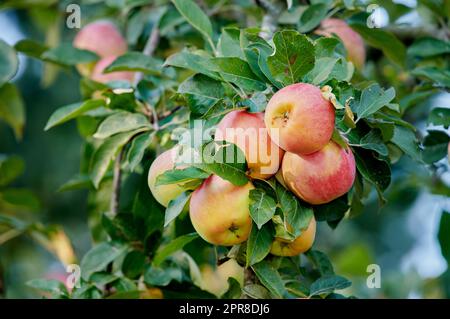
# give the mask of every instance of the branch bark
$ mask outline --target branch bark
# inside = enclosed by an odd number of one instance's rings
[[[280,6],[273,3],[269,0],[256,0],[256,4],[260,7],[264,9],[266,13],[264,14],[261,27],[261,31],[259,35],[264,39],[269,40],[272,38],[273,34],[276,30],[277,26],[277,20],[282,11]]]

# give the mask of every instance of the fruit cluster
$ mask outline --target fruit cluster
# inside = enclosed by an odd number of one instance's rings
[[[347,193],[353,185],[356,171],[355,160],[350,147],[342,147],[332,140],[335,122],[335,112],[332,103],[325,98],[318,87],[304,83],[297,83],[286,87],[275,93],[268,103],[264,113],[253,113],[243,110],[235,110],[224,116],[217,126],[214,140],[232,142],[244,153],[248,166],[248,176],[252,179],[267,179],[275,175],[279,182],[294,193],[299,199],[314,205],[327,203]],[[236,186],[216,175],[211,175],[192,194],[189,211],[192,224],[201,237],[212,244],[230,246],[246,241],[250,233],[252,225],[249,209],[249,193],[254,187],[251,181],[242,186]],[[148,180],[150,189],[153,195],[162,205],[167,206],[170,200],[174,199],[185,190],[179,185],[156,185],[156,178],[165,171],[173,169],[177,148],[173,148],[157,157],[150,167]],[[312,246],[315,237],[316,223],[313,217],[311,223],[292,243],[281,238],[275,238],[271,250],[273,255],[292,256],[304,252]],[[240,136],[250,130],[254,135]]]

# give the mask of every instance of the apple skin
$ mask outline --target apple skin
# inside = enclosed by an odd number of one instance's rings
[[[201,288],[206,291],[207,291],[219,297],[221,296],[229,289],[228,278],[232,277],[238,281],[241,287],[243,286],[244,282],[244,268],[239,265],[234,259],[230,259],[217,267],[218,268],[214,270],[210,265],[205,265],[201,270],[202,279],[202,283]]]
[[[73,45],[75,48],[87,50],[94,52],[101,58],[105,58],[111,56],[119,56],[124,54],[128,51],[128,46],[126,41],[117,28],[112,22],[105,20],[99,20],[86,25],[78,32],[73,41]],[[76,66],[81,75],[88,77],[92,72],[96,64],[95,62],[93,63],[87,63],[79,64]]]
[[[353,184],[356,172],[356,168],[354,156],[350,148],[344,149],[331,140],[323,149],[312,154],[299,156],[292,153],[286,153],[283,160],[282,167],[283,178],[287,186],[294,194],[308,203],[317,205],[327,203],[343,195],[349,191]]]
[[[297,83],[285,87],[274,94],[267,105],[265,113],[265,124],[273,141],[283,149],[288,152],[299,154],[309,154],[317,151],[324,147],[330,140],[334,129],[335,117],[335,113],[334,108],[331,103],[324,98],[320,89],[314,85],[303,83]]]
[[[179,196],[185,189],[176,184],[162,185],[157,186],[155,185],[157,177],[164,172],[175,168],[174,162],[177,150],[177,148],[175,147],[160,154],[153,162],[150,167],[148,175],[148,184],[151,192],[153,196],[159,203],[165,207],[167,207],[170,200],[172,200]]]
[[[322,20],[320,29],[315,32],[318,34],[330,37],[336,34],[340,38],[344,46],[347,51],[349,61],[351,61],[355,66],[359,70],[363,69],[366,58],[366,51],[362,37],[355,31],[344,21],[339,19],[333,18]]]
[[[301,234],[294,241],[290,242],[284,239],[279,238],[275,238],[271,248],[271,254],[278,256],[294,256],[298,255],[307,251],[311,248],[313,244],[315,239],[316,227],[316,222],[313,216],[306,230],[303,230]]]
[[[110,56],[100,59],[94,67],[90,78],[95,81],[102,83],[107,83],[113,81],[127,81],[131,83],[134,78],[134,72],[120,71],[108,73],[103,73],[103,71],[118,57],[114,56]]]
[[[251,113],[241,110],[239,111],[233,111],[224,116],[218,125],[216,130],[215,137],[215,141],[227,141],[235,144],[244,152],[248,166],[249,172],[249,176],[253,178],[265,179],[269,178],[277,172],[280,166],[284,151],[273,142],[268,134],[264,121],[264,113]]]
[[[193,225],[198,234],[206,241],[215,245],[230,246],[244,242],[248,237],[250,233],[252,225],[249,209],[249,192],[255,187],[249,182],[243,186],[236,186],[216,175],[212,175],[204,181],[201,186],[194,191],[190,200],[190,218]]]

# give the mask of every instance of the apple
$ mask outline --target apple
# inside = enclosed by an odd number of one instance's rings
[[[210,265],[206,265],[202,267],[201,271],[202,279],[202,283],[201,288],[219,297],[223,295],[229,289],[228,278],[232,277],[237,280],[242,287],[244,283],[244,268],[237,263],[235,259],[230,259],[220,265],[214,270]]]
[[[184,193],[184,188],[176,184],[160,185],[156,186],[156,180],[158,176],[162,174],[166,171],[171,170],[175,168],[175,157],[176,157],[178,148],[175,147],[171,149],[164,152],[157,157],[153,162],[150,167],[148,175],[148,184],[151,192],[153,196],[159,203],[165,207],[167,207],[170,200],[177,198],[183,191]]]
[[[124,54],[128,51],[128,46],[126,41],[115,25],[111,22],[106,20],[99,20],[86,25],[78,32],[73,41],[73,45],[75,48],[87,50],[94,52],[101,58],[105,58],[111,56],[119,56]],[[89,76],[95,67],[95,63],[85,63],[77,65],[78,72],[84,76]]]
[[[111,56],[100,59],[94,67],[92,73],[89,77],[93,80],[101,83],[105,83],[113,81],[127,81],[131,83],[134,77],[134,72],[122,71],[113,72],[109,73],[103,73],[103,71],[118,57],[114,56]]]
[[[331,103],[324,98],[320,89],[314,85],[303,83],[298,83],[284,87],[273,95],[266,108],[265,115],[265,123],[271,138],[276,143],[284,150],[292,153],[301,154],[309,154],[317,151],[323,148],[330,140],[334,129],[335,117],[335,112]]]
[[[264,179],[269,178],[277,172],[280,166],[284,151],[273,142],[268,134],[264,121],[264,113],[250,113],[241,109],[240,111],[233,111],[224,116],[218,125],[215,134],[215,141],[227,141],[236,145],[244,152],[249,171],[249,177]]]
[[[324,148],[319,151],[312,154],[299,156],[293,153],[286,153],[283,160],[282,167],[282,173],[284,181],[290,190],[300,198],[309,203],[317,205],[327,203],[343,195],[349,191],[353,184],[355,178],[356,170],[354,155],[349,147],[343,148],[331,140]]]
[[[230,246],[244,242],[250,234],[252,223],[249,210],[249,191],[255,187],[249,182],[243,186],[237,186],[223,179],[216,175],[212,175],[204,181],[201,186],[194,191],[190,200],[190,218],[193,225],[198,234],[206,241],[212,244],[226,246]]]
[[[316,230],[316,222],[313,216],[306,230],[303,230],[300,235],[291,242],[285,239],[280,238],[276,238],[272,244],[271,250],[271,254],[278,256],[295,256],[305,252],[311,248],[314,242]]]
[[[322,20],[320,29],[318,29],[315,33],[329,37],[333,36],[333,34],[337,35],[341,40],[344,46],[347,51],[348,58],[355,66],[357,68],[361,70],[364,66],[365,61],[366,57],[366,51],[362,37],[356,32],[344,21],[339,19],[333,18]]]

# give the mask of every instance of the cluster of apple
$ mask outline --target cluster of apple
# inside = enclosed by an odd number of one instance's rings
[[[128,45],[125,39],[115,25],[111,22],[104,20],[100,20],[88,24],[81,29],[74,38],[73,45],[76,48],[93,52],[99,56],[99,61],[92,63],[85,63],[76,66],[80,74],[97,82],[104,83],[121,80],[124,81],[132,82],[134,77],[134,72],[120,71],[108,73],[103,73],[106,68],[119,56],[125,54],[128,50]]]
[[[341,147],[331,139],[334,130],[335,112],[332,103],[324,97],[319,87],[305,83],[297,83],[286,87],[275,93],[268,103],[264,113],[250,113],[244,110],[230,111],[218,124],[215,136],[216,141],[225,140],[236,145],[244,154],[248,163],[248,176],[252,179],[267,179],[275,175],[279,182],[292,191],[297,197],[306,202],[315,205],[327,203],[347,193],[352,186],[355,178],[356,168],[353,154],[349,147]],[[249,193],[254,187],[251,181],[243,186],[236,186],[216,175],[211,175],[192,194],[189,210],[192,224],[201,237],[212,244],[228,246],[238,244],[246,241],[250,233],[252,225],[249,209]],[[156,185],[156,177],[168,170],[173,169],[177,148],[173,148],[156,158],[149,170],[149,186],[155,198],[165,206],[185,190],[179,185]],[[277,237],[272,245],[271,254],[286,256],[296,255],[309,249],[314,241],[316,224],[314,217],[307,228],[303,230],[300,236],[292,242]],[[237,129],[230,132],[243,132],[247,129],[252,129],[258,135],[254,138],[241,138],[236,134],[224,134],[225,130],[230,128]],[[266,167],[271,167],[273,171],[267,172]]]

